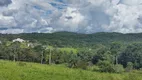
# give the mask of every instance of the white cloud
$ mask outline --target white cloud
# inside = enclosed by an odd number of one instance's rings
[[[142,4],[142,0],[120,0],[120,2],[126,5],[132,6],[133,5],[138,5]]]
[[[11,27],[16,26],[16,23],[13,17],[11,15],[10,17],[8,16],[4,17],[6,16],[0,15],[0,28],[7,28]]]
[[[9,1],[11,0],[5,0],[5,2],[1,2],[4,0],[0,0],[0,27],[0,33],[12,33],[33,32],[37,32],[41,33],[41,32],[45,33],[57,31],[68,31],[86,33],[91,33],[103,31],[112,32],[133,33],[142,32],[142,4],[142,0],[62,0],[61,2],[57,0],[15,0]]]
[[[0,30],[0,33],[4,34],[9,33],[7,34],[12,34],[23,33],[25,31],[22,29],[9,29],[5,30]]]
[[[77,28],[81,26],[78,25],[84,20],[84,16],[81,15],[79,11],[75,8],[72,8],[68,7],[63,13],[63,15],[59,18],[58,22],[60,25],[61,26],[65,28],[61,28],[64,30],[71,31],[77,31]],[[59,26],[59,31],[61,29]]]

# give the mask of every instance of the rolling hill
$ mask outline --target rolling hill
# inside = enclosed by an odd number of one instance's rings
[[[100,44],[100,43],[103,44],[108,44],[112,42],[122,42],[124,45],[124,43],[128,44],[126,43],[138,42],[142,42],[142,33],[131,33],[127,34],[117,33],[113,32],[113,33],[102,32],[91,34],[85,34],[69,32],[56,32],[54,33],[30,33],[14,34],[0,34],[0,40],[3,41],[10,41],[16,38],[20,38],[31,41],[32,42],[39,42],[43,44],[46,44],[59,47],[92,47],[93,45]]]

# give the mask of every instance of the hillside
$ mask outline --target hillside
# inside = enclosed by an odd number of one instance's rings
[[[77,69],[70,69],[60,65],[44,65],[33,63],[16,62],[12,62],[0,60],[0,80],[142,80],[141,73],[136,72],[130,73],[117,74],[107,73],[94,72],[88,71]]]
[[[125,43],[140,42],[142,41],[142,33],[129,34],[113,33],[107,33],[103,32],[91,34],[84,34],[68,32],[57,32],[53,33],[31,33],[15,34],[0,34],[0,40],[5,41],[7,40],[10,41],[16,38],[20,38],[34,42],[39,42],[41,43],[50,45],[60,47],[84,47],[88,46],[86,47],[91,47],[96,44],[108,44],[112,42],[120,42]]]

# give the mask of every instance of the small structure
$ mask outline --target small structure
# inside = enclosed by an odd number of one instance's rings
[[[2,44],[2,41],[0,41],[0,44]]]
[[[25,40],[18,38],[16,39],[14,39],[13,42],[22,42],[20,43],[25,42]]]
[[[34,47],[34,44],[32,43],[28,43],[28,47]]]

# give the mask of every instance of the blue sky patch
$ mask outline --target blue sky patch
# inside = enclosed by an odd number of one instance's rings
[[[39,10],[42,9],[38,6],[33,6],[34,8]]]
[[[58,9],[63,9],[68,5],[62,4],[50,3],[51,5]]]

